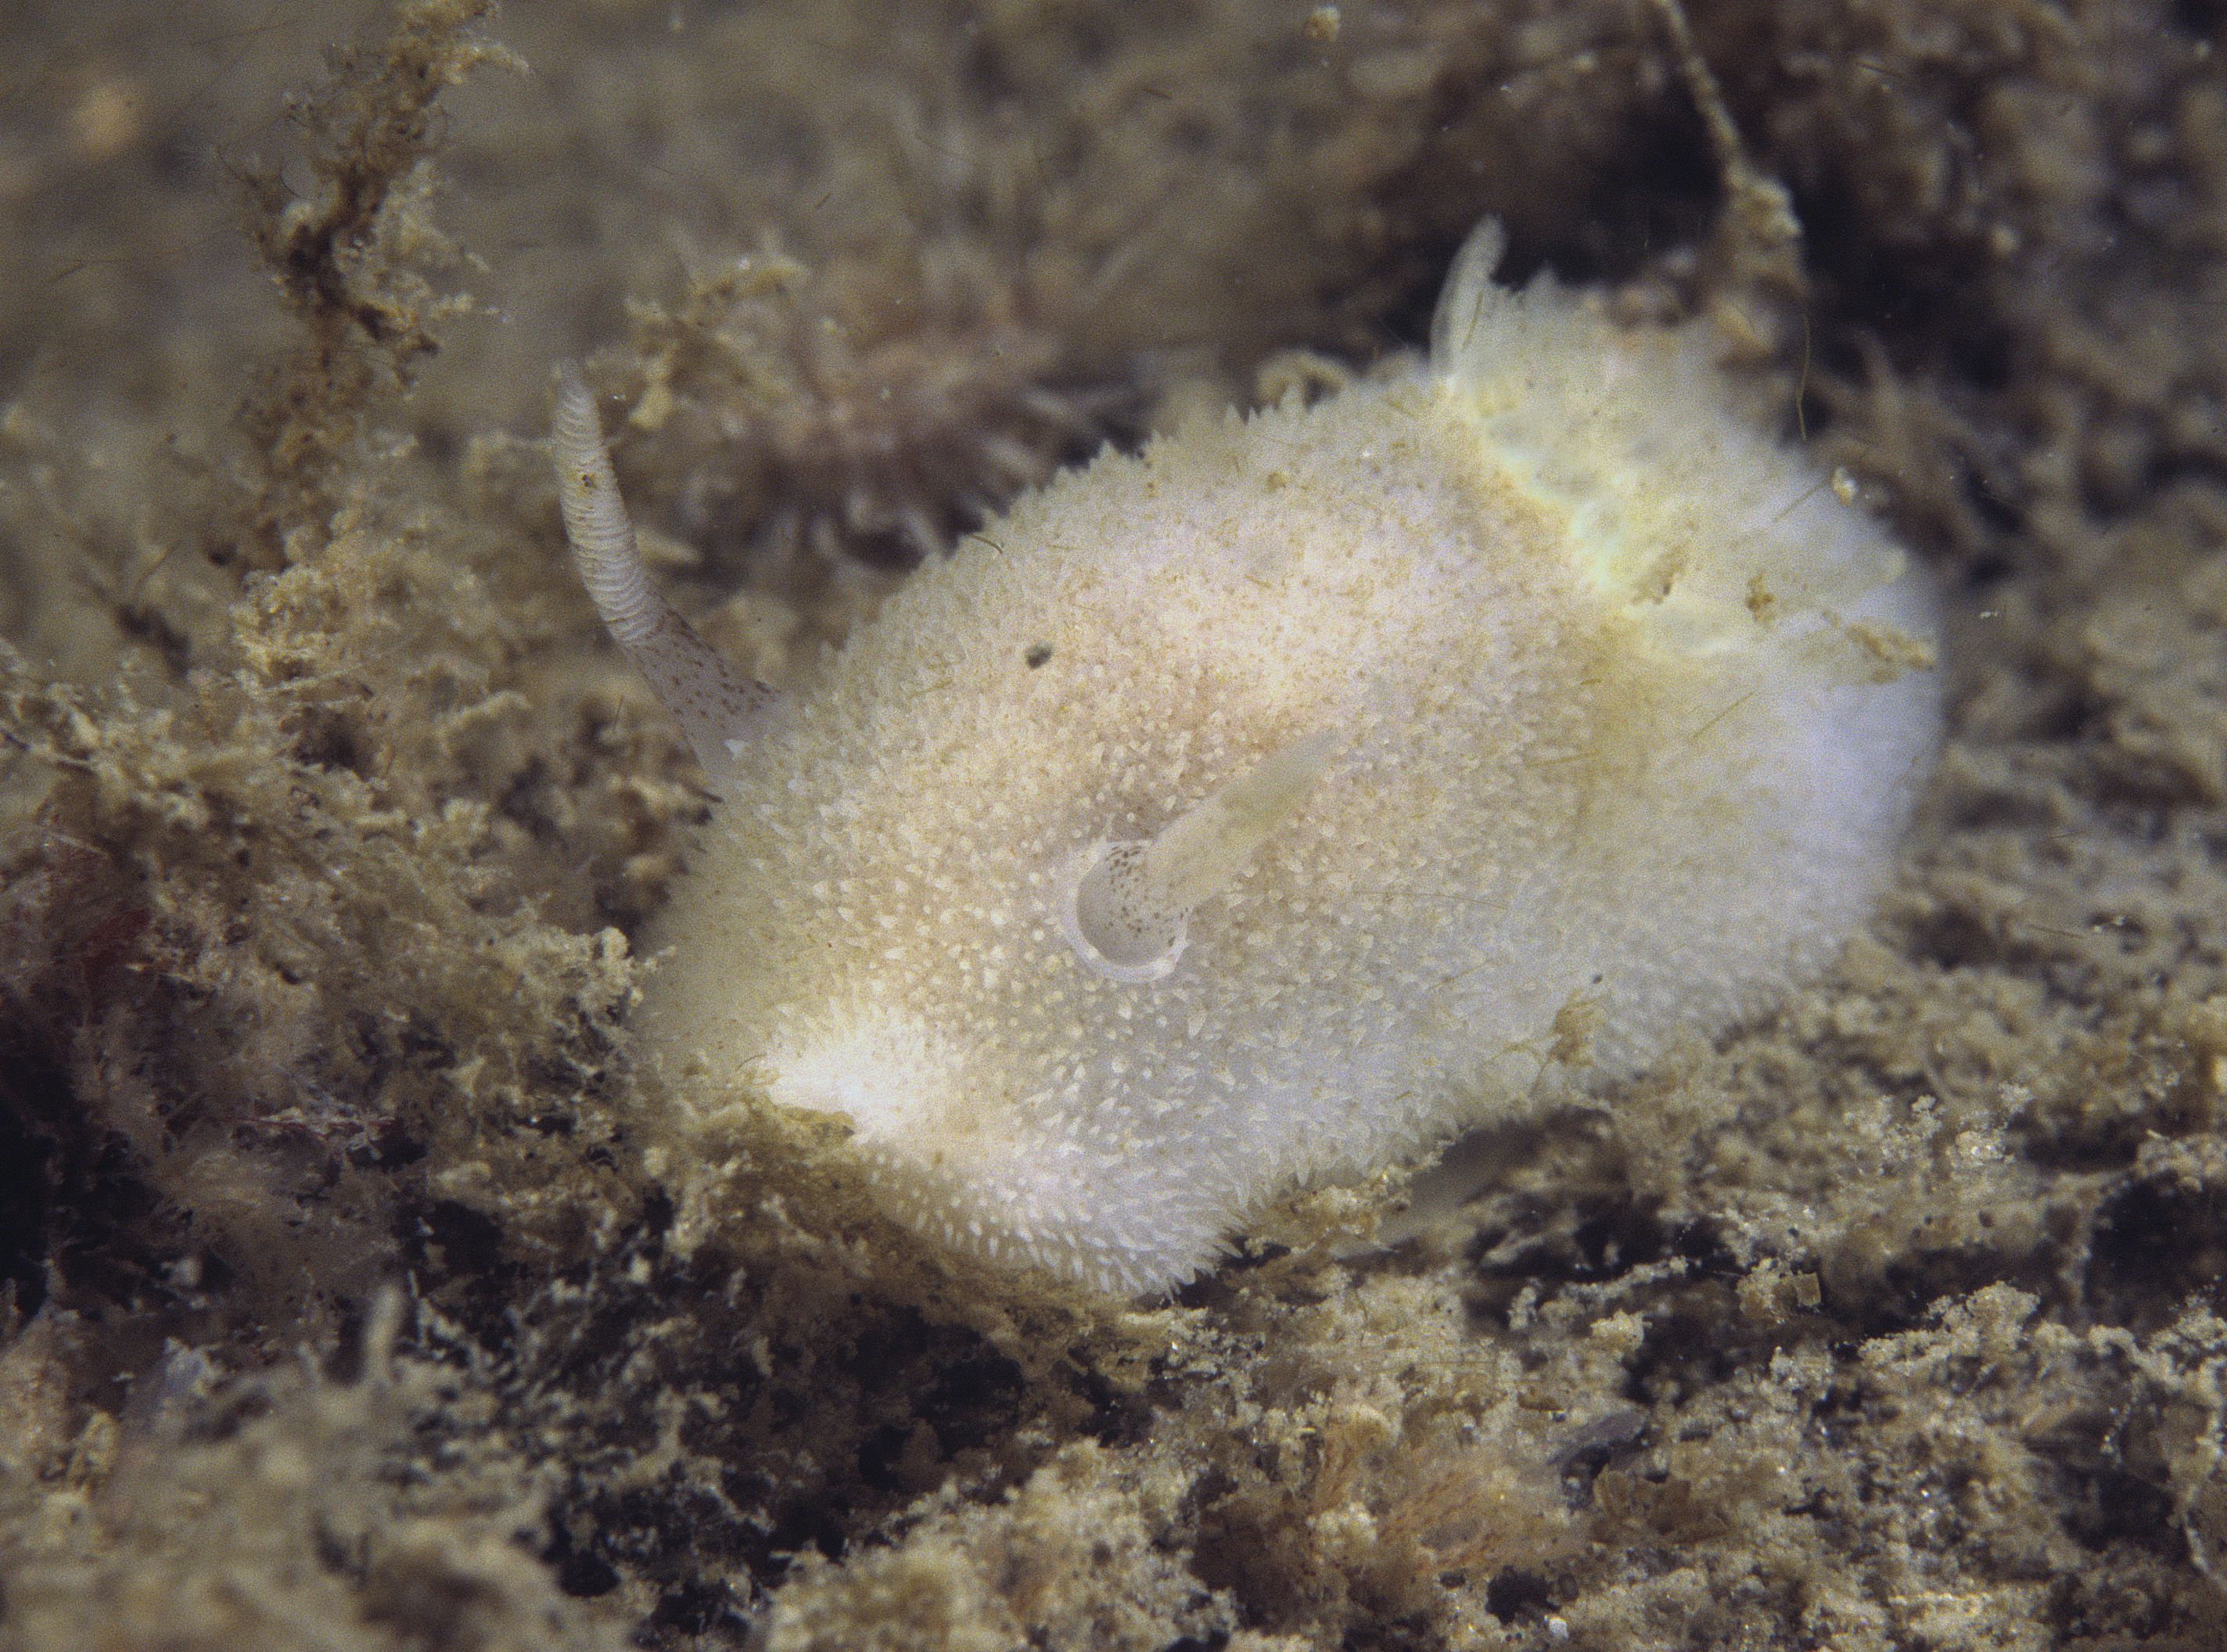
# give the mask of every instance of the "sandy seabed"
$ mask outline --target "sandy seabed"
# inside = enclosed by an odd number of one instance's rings
[[[75,1649],[939,1648],[2214,1648],[2227,1642],[2227,86],[2208,0],[1694,0],[1681,17],[1650,0],[858,3],[20,3],[0,23],[0,1647]],[[1204,404],[1272,400],[1417,343],[1452,247],[1487,213],[1507,223],[1516,276],[1549,268],[1635,319],[1707,317],[1764,418],[1847,474],[1941,582],[1950,735],[1892,894],[1829,978],[1763,1024],[1459,1150],[1439,1171],[1297,1199],[1172,1303],[1123,1304],[921,1253],[863,1196],[839,1131],[660,1075],[629,1038],[640,954],[705,801],[675,731],[616,660],[565,565],[540,433],[550,360],[577,354],[624,419],[615,456],[676,600],[758,673],[797,678],[913,565],[1059,468]]]

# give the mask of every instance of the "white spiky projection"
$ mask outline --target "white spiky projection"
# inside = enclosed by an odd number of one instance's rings
[[[642,1007],[646,1037],[692,1087],[756,1087],[778,1104],[844,1114],[891,1211],[928,1239],[1120,1291],[1162,1290],[1194,1275],[1262,1203],[1298,1183],[1361,1174],[1536,1100],[1560,1055],[1598,1081],[1632,1072],[1682,1030],[1716,1034],[1818,972],[1877,898],[1939,732],[1929,599],[1899,551],[1800,457],[1739,418],[1697,333],[1622,330],[1548,281],[1515,293],[1491,282],[1498,239],[1487,226],[1450,276],[1426,363],[1394,367],[1315,405],[1206,419],[1058,479],[909,582],[789,701],[742,686],[644,584],[584,388],[562,387],[555,446],[575,549],[606,619],[688,728],[722,802],[655,940],[672,949]]]

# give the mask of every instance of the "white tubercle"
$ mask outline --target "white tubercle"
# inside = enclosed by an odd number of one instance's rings
[[[679,723],[715,791],[726,791],[735,757],[746,741],[748,728],[771,692],[764,686],[739,677],[650,586],[603,437],[593,395],[571,364],[558,368],[552,441],[561,512],[580,574],[609,632]]]
[[[1235,879],[1267,839],[1294,816],[1318,781],[1335,744],[1330,734],[1317,733],[1290,743],[1237,781],[1194,807],[1152,839],[1101,842],[1088,849],[1075,864],[1074,888],[1057,912],[1063,935],[1085,966],[1110,980],[1134,983],[1161,979],[1174,970],[1187,941],[1187,920],[1193,909]]]

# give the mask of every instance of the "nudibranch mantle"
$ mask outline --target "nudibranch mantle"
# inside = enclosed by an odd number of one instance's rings
[[[1499,243],[1484,226],[1451,273],[1426,361],[1391,367],[1318,402],[1190,421],[1131,456],[1111,451],[1055,481],[911,578],[794,699],[738,683],[647,590],[585,390],[566,380],[554,443],[574,545],[606,617],[687,727],[721,801],[655,940],[670,950],[641,1006],[647,1042],[697,1085],[755,1086],[778,1105],[842,1113],[890,1214],[935,1241],[1120,1292],[1163,1291],[1194,1275],[1265,1202],[1298,1184],[1362,1175],[1532,1105],[1560,1056],[1596,1080],[1631,1074],[1680,1033],[1718,1034],[1820,971],[1881,892],[1941,725],[1929,591],[1892,542],[1796,453],[1744,422],[1695,330],[1623,330],[1551,281],[1516,292],[1492,282]]]

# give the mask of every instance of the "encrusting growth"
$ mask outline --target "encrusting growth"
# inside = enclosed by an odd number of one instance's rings
[[[672,949],[642,1005],[645,1036],[709,1113],[734,1086],[844,1117],[891,1214],[935,1241],[1114,1290],[1161,1291],[1191,1276],[1263,1202],[1298,1183],[1363,1174],[1471,1126],[1636,1070],[1681,1032],[1718,1033],[1820,969],[1875,901],[1939,734],[1930,596],[1899,552],[1796,456],[1740,420],[1694,331],[1625,331],[1547,280],[1513,293],[1490,280],[1499,242],[1486,226],[1455,264],[1424,366],[1401,362],[1315,405],[1190,421],[1134,458],[1109,452],[1049,485],[905,584],[776,719],[646,590],[584,389],[565,381],[555,443],[575,550],[611,628],[686,724],[724,800],[656,939]],[[1587,1009],[1585,1050],[1557,1032],[1576,1004]]]

